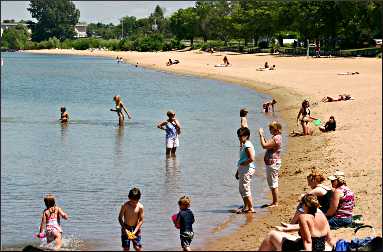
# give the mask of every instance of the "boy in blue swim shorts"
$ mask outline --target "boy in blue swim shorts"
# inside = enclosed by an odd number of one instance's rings
[[[130,247],[130,242],[132,241],[134,249],[137,251],[142,251],[141,236],[141,227],[143,223],[144,219],[144,209],[143,205],[139,202],[141,195],[141,191],[137,188],[132,188],[130,191],[128,196],[129,200],[121,206],[121,208],[118,219],[121,227],[121,241],[124,251],[129,251]]]

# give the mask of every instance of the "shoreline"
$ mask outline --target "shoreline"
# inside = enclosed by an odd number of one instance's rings
[[[345,170],[347,183],[356,195],[357,205],[353,214],[363,214],[364,222],[375,227],[377,235],[381,235],[382,221],[382,213],[380,204],[382,191],[381,184],[382,173],[381,168],[381,132],[370,133],[371,129],[382,125],[381,112],[381,65],[379,59],[355,58],[346,58],[317,59],[301,57],[284,57],[272,55],[233,55],[222,52],[211,55],[194,51],[184,52],[162,52],[142,53],[138,52],[80,51],[53,49],[45,50],[25,51],[30,53],[80,55],[85,56],[97,56],[114,58],[119,55],[127,62],[134,65],[138,62],[139,66],[179,74],[195,75],[202,78],[216,79],[254,89],[259,92],[268,94],[277,100],[277,111],[288,126],[288,132],[296,128],[296,116],[303,98],[310,98],[312,114],[325,120],[334,113],[339,125],[336,132],[323,134],[316,129],[313,136],[301,137],[288,137],[287,151],[283,150],[282,158],[283,162],[280,174],[280,202],[278,207],[270,209],[264,216],[256,215],[251,223],[238,227],[231,235],[208,241],[201,249],[208,250],[256,250],[268,231],[281,221],[288,221],[294,213],[297,200],[300,194],[308,190],[305,178],[311,167],[317,167],[328,175],[336,169]],[[347,92],[356,97],[354,101],[331,103],[319,103],[314,107],[313,102],[319,101],[322,96],[339,94]],[[353,229],[347,228],[334,231],[335,238],[352,239]],[[256,72],[255,68],[261,66],[263,61],[276,62],[277,70]],[[213,64],[221,63],[223,55],[227,55],[234,66],[226,68],[213,68]],[[336,72],[358,71],[362,74],[356,76],[337,76]],[[181,63],[168,67],[164,64],[168,58],[179,59]],[[252,141],[258,141],[258,134],[253,132]]]

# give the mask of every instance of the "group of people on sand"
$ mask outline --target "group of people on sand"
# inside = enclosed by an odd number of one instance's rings
[[[335,249],[336,241],[331,234],[331,230],[350,226],[353,221],[353,211],[355,204],[355,195],[347,185],[344,172],[338,170],[332,175],[327,178],[331,181],[331,188],[323,184],[326,179],[322,173],[314,169],[307,177],[307,184],[311,189],[309,192],[302,195],[297,206],[296,211],[289,224],[281,222],[282,226],[275,226],[276,230],[270,231],[260,246],[259,250],[264,251],[297,251],[301,250],[316,251],[323,251],[329,247]],[[298,236],[289,232],[298,231]]]
[[[119,63],[123,63],[124,61],[122,57],[117,56],[116,58],[116,62]]]

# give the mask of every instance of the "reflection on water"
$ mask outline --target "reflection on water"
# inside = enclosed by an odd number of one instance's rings
[[[165,162],[165,182],[167,190],[171,192],[178,191],[179,191],[180,187],[179,188],[180,178],[180,166],[178,161],[176,157],[166,157]]]
[[[62,144],[66,144],[67,143],[67,139],[68,123],[60,123],[61,129],[61,140]]]
[[[125,126],[124,125],[116,127],[115,148],[114,152],[115,154],[115,165],[117,165],[122,161],[123,155],[123,148],[124,130]]]

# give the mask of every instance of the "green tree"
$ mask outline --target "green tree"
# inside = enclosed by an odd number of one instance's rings
[[[33,18],[37,19],[37,23],[32,26],[32,40],[37,41],[47,40],[51,37],[55,37],[61,40],[69,39],[74,37],[75,35],[74,27],[78,22],[80,14],[79,10],[75,6],[73,2],[69,0],[30,0],[30,7],[28,8]]]
[[[2,39],[2,47],[10,49],[14,49],[17,50],[22,49],[26,49],[27,42],[28,40],[29,34],[26,27],[22,25],[18,24],[15,28],[11,28],[7,29],[3,32]]]
[[[190,7],[185,9],[180,9],[176,12],[170,17],[170,28],[172,32],[179,40],[182,39],[189,39],[191,44],[192,45],[193,45],[194,39],[198,33],[198,21],[197,14],[194,7]]]

